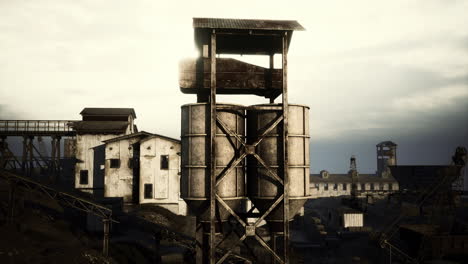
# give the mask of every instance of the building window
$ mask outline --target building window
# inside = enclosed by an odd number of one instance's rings
[[[163,170],[168,170],[169,168],[169,156],[167,155],[161,155],[160,158],[160,169]]]
[[[347,185],[345,182],[342,186],[342,188],[345,192],[347,189]]]
[[[317,183],[316,182],[315,187],[318,191],[320,188],[319,189],[319,184]]]
[[[366,190],[365,184],[361,184],[361,190]]]
[[[379,184],[379,190],[383,191],[384,189],[384,185],[383,184]]]
[[[374,191],[375,188],[374,183],[371,183],[370,186],[370,190]]]
[[[390,191],[393,190],[393,184],[391,182],[389,185],[389,189]]]
[[[110,168],[119,168],[120,166],[120,160],[118,159],[110,159]]]
[[[327,191],[328,191],[328,183],[325,183],[324,186],[324,190]]]
[[[88,170],[80,170],[80,176],[79,183],[82,185],[87,185],[88,183]]]
[[[338,184],[335,183],[333,186],[333,190],[336,190],[334,191],[338,190]]]
[[[144,197],[145,199],[149,199],[153,198],[153,184],[144,184]]]

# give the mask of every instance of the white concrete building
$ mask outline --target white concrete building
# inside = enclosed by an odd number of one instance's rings
[[[180,196],[180,167],[181,149],[180,140],[178,140],[159,135],[154,135],[140,141],[140,203],[152,203],[160,206],[180,215],[187,215],[187,210],[186,203]]]
[[[185,202],[180,197],[180,141],[175,139],[160,135],[152,134],[143,131],[140,132],[113,138],[105,141],[105,160],[104,193],[104,197],[123,197],[124,203],[142,204],[144,203],[157,205],[165,208],[176,214],[185,215],[187,210]]]
[[[136,117],[134,109],[130,108],[86,108],[80,113],[83,121],[75,122],[72,127],[77,131],[75,156],[77,160],[75,167],[75,188],[87,192],[96,194],[103,191],[104,185],[104,145],[102,141],[110,139],[115,137],[133,133],[137,130],[134,121]]]

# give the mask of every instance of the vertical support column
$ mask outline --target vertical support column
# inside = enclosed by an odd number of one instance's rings
[[[30,177],[31,176],[33,172],[34,164],[34,157],[33,148],[34,136],[29,136],[28,148],[29,158],[29,169],[28,173]]]
[[[23,173],[25,173],[27,168],[27,162],[28,150],[27,143],[28,145],[27,137],[25,136],[23,136],[23,146],[22,157],[22,161],[21,166]]]
[[[61,145],[60,143],[61,137],[59,136],[54,137],[56,138],[56,157],[57,161],[59,161],[61,157]]]
[[[108,256],[109,244],[109,235],[110,223],[110,219],[106,219],[108,218],[104,219],[103,220],[103,254],[106,258]]]
[[[269,55],[269,82],[270,90],[273,86],[273,79],[274,61],[274,53],[273,53]],[[272,97],[270,97],[270,104],[273,104],[274,102],[274,98]]]
[[[56,153],[56,138],[54,137],[52,137],[51,144],[51,159],[49,164],[49,168],[48,169],[50,174],[53,175],[51,174],[55,173],[55,169]]]
[[[284,177],[283,181],[284,193],[284,216],[283,220],[284,228],[283,237],[284,263],[287,264],[289,263],[289,201],[289,180],[288,169],[289,165],[288,156],[288,105],[287,80],[287,55],[288,51],[287,42],[288,36],[286,31],[282,39],[282,85],[283,90],[282,94],[283,110],[283,163],[283,173]]]
[[[215,144],[216,128],[216,115],[217,117],[216,108],[216,33],[213,29],[211,36],[211,82],[210,105],[210,151],[211,149],[210,156],[210,220],[209,243],[209,260],[211,264],[216,264],[216,251],[215,247],[216,239],[215,221],[216,215],[215,216],[216,210],[216,167],[215,152],[216,148]]]
[[[196,264],[203,264],[207,262],[203,259],[207,257],[206,251],[206,247],[208,247],[205,237],[204,228],[202,224],[202,223],[197,220],[196,235],[195,233],[197,243],[196,244]]]
[[[7,150],[8,148],[6,144],[6,136],[1,136],[0,139],[0,169],[6,169],[8,160],[7,153],[8,152]]]
[[[60,167],[61,149],[61,145],[60,143],[61,137],[59,136],[54,137],[56,138],[55,144],[56,159],[54,163],[54,168],[56,175],[60,175]]]
[[[10,186],[9,193],[8,213],[8,218],[7,222],[10,224],[13,223],[15,212],[15,196],[16,186],[15,182],[11,181],[9,183]]]
[[[154,236],[155,238],[155,263],[160,264],[158,263],[162,263],[161,253],[160,249],[161,233],[160,231],[156,231]]]

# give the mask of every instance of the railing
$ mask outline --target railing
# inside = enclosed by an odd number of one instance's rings
[[[71,126],[74,121],[66,120],[0,120],[0,135],[30,135],[53,134],[70,134],[75,132]]]

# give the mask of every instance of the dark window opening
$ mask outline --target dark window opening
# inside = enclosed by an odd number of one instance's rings
[[[144,184],[144,197],[145,199],[149,199],[153,198],[153,184]]]
[[[370,186],[370,190],[372,190],[372,192],[375,188],[373,187],[375,187],[373,182],[372,184],[371,182]]]
[[[391,182],[389,185],[389,190],[393,190],[393,184]]]
[[[334,184],[333,186],[333,190],[338,190],[338,184]]]
[[[324,186],[324,190],[327,191],[328,191],[328,183],[325,183]]]
[[[348,190],[347,189],[347,184],[343,184],[343,186],[342,186],[344,191]]]
[[[110,168],[119,168],[120,166],[120,160],[118,159],[110,159]]]
[[[365,190],[366,188],[365,189],[365,184],[361,184],[361,190]]]
[[[160,158],[160,166],[161,170],[168,170],[169,168],[169,156],[167,155],[161,155]]]
[[[79,183],[82,185],[87,185],[88,183],[88,170],[80,170],[80,176]]]

